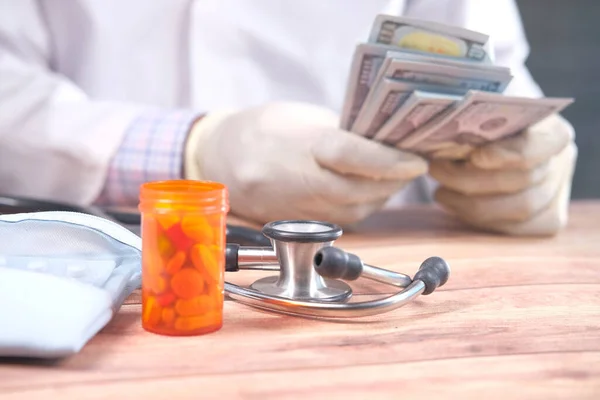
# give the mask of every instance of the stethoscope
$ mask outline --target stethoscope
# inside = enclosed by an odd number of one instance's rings
[[[226,271],[233,272],[241,270],[278,270],[279,274],[257,280],[248,289],[225,282],[225,292],[234,300],[261,309],[299,316],[321,318],[341,318],[370,316],[390,311],[403,306],[420,295],[428,295],[447,282],[450,272],[449,266],[441,257],[430,257],[423,262],[414,277],[365,264],[359,257],[332,245],[342,234],[342,228],[332,223],[317,221],[294,220],[270,222],[262,228],[263,235],[270,239],[273,247],[252,247],[228,244],[226,250]],[[348,302],[352,294],[352,288],[344,281],[354,281],[362,277],[399,288],[396,293],[380,299],[353,303]]]
[[[366,264],[356,255],[345,251],[333,245],[343,232],[341,226],[321,221],[293,220],[268,222],[261,231],[239,226],[227,225],[227,242],[225,258],[225,272],[237,272],[243,270],[256,270],[278,272],[278,274],[259,279],[246,288],[225,281],[224,291],[228,297],[240,303],[259,309],[283,314],[314,318],[350,318],[370,316],[388,312],[403,306],[421,295],[429,295],[447,282],[450,272],[449,264],[441,257],[430,257],[423,261],[414,277]],[[0,196],[0,214],[5,213],[44,211],[72,211],[90,214],[135,227],[141,221],[138,213],[108,211],[94,207],[83,207],[12,196]],[[348,283],[360,278],[364,278],[398,288],[395,293],[378,299],[351,303],[352,289]]]

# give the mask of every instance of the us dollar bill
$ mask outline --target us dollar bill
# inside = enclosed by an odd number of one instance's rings
[[[462,99],[462,96],[432,93],[418,91],[414,91],[402,105],[379,130],[373,140],[381,142],[395,147],[406,137],[422,126],[440,115],[451,106]]]
[[[356,119],[363,105],[372,85],[385,58],[386,53],[391,49],[387,46],[371,44],[358,44],[355,49],[347,85],[345,97],[341,115],[340,127],[346,130],[350,130]]]
[[[418,129],[399,143],[397,147],[431,158],[460,160],[466,158],[473,149],[484,144],[517,134],[532,125],[554,113],[558,113],[573,102],[573,98],[530,98],[510,96],[495,93],[476,91],[470,91],[462,100],[443,113],[442,117],[435,118]]]
[[[404,99],[395,93],[385,93],[386,88],[390,88],[390,81],[396,81],[406,83],[406,85],[397,84],[398,88],[411,87],[415,90],[432,91],[448,94],[464,94],[469,90],[476,90],[496,92],[503,92],[511,80],[512,76],[509,69],[500,67],[496,68],[473,68],[462,63],[454,62],[443,64],[435,64],[435,58],[426,56],[401,55],[395,54],[403,58],[391,58],[392,53],[388,52],[380,66],[374,83],[368,85],[370,88],[365,99],[361,101],[363,105],[358,112],[350,129],[353,132],[372,138],[385,121],[384,117],[389,117],[396,110],[392,107],[400,105],[397,101]],[[385,98],[389,95],[395,98]]]
[[[408,50],[413,50],[478,61],[489,62],[490,59],[484,46],[489,41],[489,36],[481,33],[461,28],[433,22],[380,14],[376,16],[369,37],[369,42],[374,43],[389,45]]]
[[[460,87],[466,90],[475,90],[497,92],[503,92],[513,77],[509,68],[498,66],[477,64],[469,62],[463,62],[455,60],[444,60],[437,57],[426,55],[418,55],[389,51],[382,62],[377,75],[375,81],[386,78],[411,82],[417,82],[443,86]]]
[[[483,44],[487,42],[488,36],[483,34],[440,24],[403,18],[380,15],[376,19],[370,34],[370,42],[357,45],[355,49],[346,87],[346,92],[341,114],[340,128],[347,130],[351,129],[361,109],[366,102],[370,89],[382,78],[379,74],[387,53],[392,51],[401,52],[401,55],[392,55],[391,58],[397,58],[401,56],[406,59],[412,56],[416,57],[428,54],[432,56],[425,61],[439,64],[450,63],[449,66],[456,66],[456,62],[465,61],[471,64],[470,68],[475,69],[481,64],[491,65],[486,53],[482,58],[472,57],[472,53],[465,53],[463,58],[460,52],[440,51],[437,46],[408,45],[415,37],[418,39],[419,35],[434,40],[430,43],[442,42],[458,44],[467,42]],[[388,28],[395,24],[403,31],[408,27],[421,30],[408,35],[413,39],[400,41],[384,40],[381,34],[383,27]]]
[[[373,138],[377,134],[379,130],[414,91],[419,90],[440,93],[459,95],[463,95],[469,91],[458,87],[447,87],[411,82],[406,82],[387,79],[383,79],[372,89],[373,94],[361,110],[351,130],[353,132],[368,138]]]

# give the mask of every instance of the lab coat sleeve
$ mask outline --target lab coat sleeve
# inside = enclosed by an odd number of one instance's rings
[[[50,51],[51,44],[35,1],[19,0],[3,4],[4,11],[10,6],[10,12],[1,12],[0,21],[0,193],[50,199],[79,204],[89,204],[97,199],[104,186],[109,165],[117,153],[128,130],[139,117],[153,110],[145,106],[92,99],[65,77],[52,71]]]
[[[514,0],[408,0],[404,15],[410,17],[454,25],[481,32],[490,36],[490,42],[494,52],[493,56],[495,64],[508,67],[512,70],[513,78],[504,93],[508,95],[513,95],[531,97],[543,97],[543,92],[531,75],[525,63],[530,51],[529,44],[527,40],[518,8]]]

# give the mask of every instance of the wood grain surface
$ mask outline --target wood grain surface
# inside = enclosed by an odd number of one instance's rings
[[[0,399],[94,398],[169,399],[173,398],[258,399],[389,399],[428,398],[493,399],[600,399],[600,202],[579,202],[573,203],[569,228],[552,238],[515,238],[470,231],[436,208],[420,207],[379,213],[343,236],[336,245],[359,255],[365,262],[413,275],[422,260],[434,254],[445,258],[453,269],[449,282],[430,296],[422,296],[404,307],[379,316],[337,322],[312,320],[266,313],[227,300],[224,327],[214,334],[188,338],[170,338],[144,332],[140,325],[139,295],[135,292],[110,323],[77,356],[64,360],[46,363],[5,360],[0,365]],[[391,293],[390,287],[358,281],[353,287],[358,300],[372,297],[372,292]],[[265,273],[247,272],[226,275],[228,281],[247,285]]]

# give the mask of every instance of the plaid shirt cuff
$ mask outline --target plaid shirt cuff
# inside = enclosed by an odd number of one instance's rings
[[[189,111],[172,111],[156,110],[140,116],[131,124],[117,153],[109,166],[105,186],[95,204],[107,206],[132,206],[137,205],[139,198],[139,189],[142,184],[149,181],[182,179],[183,152],[186,139],[191,126],[200,115]]]

